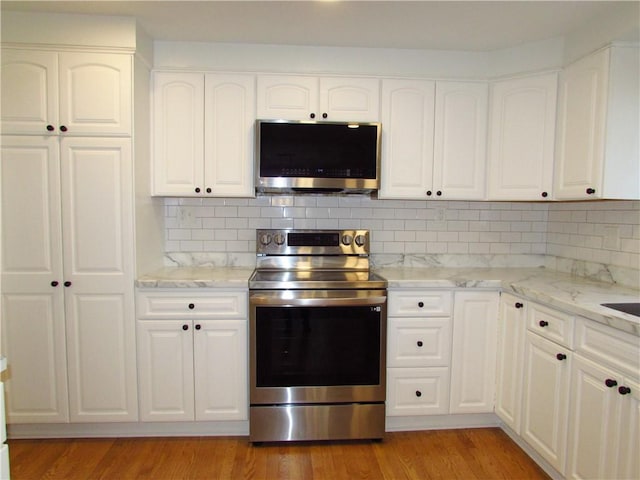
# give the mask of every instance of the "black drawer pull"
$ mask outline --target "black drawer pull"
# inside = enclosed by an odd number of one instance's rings
[[[515,304],[515,308],[519,309],[523,308],[524,305],[520,302],[516,302]]]
[[[610,388],[614,387],[618,385],[616,380],[612,379],[606,379],[605,381],[605,385]]]
[[[562,361],[566,359],[567,357],[566,355],[562,353],[558,353],[556,356],[557,360]]]
[[[421,390],[420,392],[419,390],[415,392],[415,394],[417,397],[421,397],[422,395]]]
[[[422,347],[423,346],[423,342],[421,341],[417,341],[417,345],[418,347]]]
[[[547,327],[549,325],[547,321],[542,320],[539,322],[539,326],[545,328],[543,327]]]
[[[191,304],[188,304],[188,308],[191,310],[192,310],[196,307],[195,306],[193,303],[189,303]]]
[[[423,308],[424,306],[424,304],[421,300],[419,303],[418,301],[418,306],[419,308]]]

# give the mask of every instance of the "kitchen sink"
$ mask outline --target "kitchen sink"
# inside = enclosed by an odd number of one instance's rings
[[[602,306],[616,310],[625,313],[640,317],[640,302],[631,302],[627,303],[605,303],[601,304]]]

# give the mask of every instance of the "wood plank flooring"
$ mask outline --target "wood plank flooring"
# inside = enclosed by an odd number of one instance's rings
[[[364,441],[292,443],[266,443],[260,446],[252,446],[246,437],[207,437],[84,439],[9,440],[12,480],[35,479],[101,479],[114,480],[137,479],[163,480],[168,479],[239,480],[245,479],[268,480],[352,480],[501,479],[546,479],[550,478],[503,432],[496,428],[387,433],[383,442]]]

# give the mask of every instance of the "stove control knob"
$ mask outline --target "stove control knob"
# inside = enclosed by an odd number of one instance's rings
[[[270,234],[265,233],[260,236],[260,241],[261,245],[266,246],[270,244],[272,240],[272,238]]]
[[[355,238],[355,242],[357,246],[361,247],[365,245],[366,241],[366,239],[365,235],[357,235]]]
[[[274,235],[274,240],[277,245],[283,245],[285,241],[285,237],[282,233],[278,233]]]
[[[352,244],[353,238],[351,235],[346,234],[344,235],[343,235],[341,240],[343,245],[348,246]]]

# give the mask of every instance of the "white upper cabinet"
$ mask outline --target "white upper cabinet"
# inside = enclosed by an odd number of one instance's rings
[[[153,195],[176,196],[240,196],[247,197],[253,195],[253,128],[255,116],[255,78],[251,75],[156,72],[153,77]]]
[[[283,75],[259,75],[257,82],[257,117],[263,119],[351,121],[374,122],[380,120],[379,82],[378,78],[318,77]]]
[[[491,88],[490,129],[488,151],[488,179],[489,191],[488,196],[490,200],[550,200],[553,181],[553,171],[557,86],[557,73],[549,73],[493,82]]]
[[[483,199],[485,194],[486,143],[488,87],[486,83],[452,82],[440,82],[386,79],[382,82],[382,149],[380,198],[435,199]]]
[[[2,49],[2,78],[3,90],[12,94],[2,96],[2,133],[7,134],[98,135],[131,135],[132,68],[130,55],[118,54],[68,52],[62,53],[22,50]]]
[[[640,199],[640,144],[639,140],[640,122],[640,58],[638,47],[608,47],[567,66],[560,78],[554,197],[558,199],[578,199],[599,198]]]
[[[435,197],[445,199],[469,199],[480,200],[485,198],[486,145],[488,96],[488,85],[484,83],[456,82],[436,82],[433,188]]]
[[[435,93],[435,83],[431,81],[385,79],[382,83],[382,103],[381,107],[382,133],[381,184],[379,198],[404,198],[423,199],[427,198],[427,191],[432,190],[433,176],[433,144]]]

